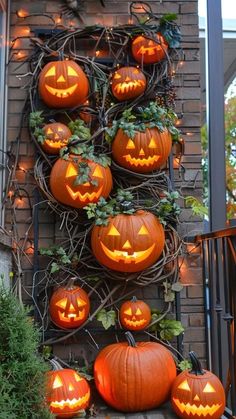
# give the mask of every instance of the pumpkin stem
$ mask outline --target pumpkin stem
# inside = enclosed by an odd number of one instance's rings
[[[74,283],[77,278],[75,277],[71,277],[68,282],[66,286],[66,289],[70,290],[71,289],[74,287]]]
[[[124,333],[126,334],[125,335],[128,342],[128,345],[132,347],[137,347],[135,340],[132,334],[128,331]]]
[[[49,362],[50,362],[52,366],[54,371],[57,370],[61,370],[63,369],[59,363],[59,362],[55,360],[57,359],[50,359]]]
[[[131,301],[132,302],[137,302],[138,301],[136,296],[132,296]]]
[[[195,352],[191,351],[189,354],[190,359],[192,364],[192,368],[190,372],[191,374],[198,375],[204,375],[205,373],[203,369],[202,368],[201,364],[196,355]]]

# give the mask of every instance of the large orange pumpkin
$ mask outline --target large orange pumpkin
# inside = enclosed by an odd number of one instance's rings
[[[90,203],[96,203],[100,197],[107,197],[112,189],[112,176],[109,167],[104,167],[101,165],[90,160],[83,160],[80,156],[70,155],[69,159],[67,160],[61,158],[57,160],[52,169],[50,176],[50,186],[52,193],[57,200],[62,203],[77,208],[82,208]],[[79,173],[79,163],[84,162],[88,165],[90,172],[90,180],[82,184],[76,185],[75,181]]]
[[[131,215],[125,214],[119,214],[110,218],[107,226],[94,226],[92,230],[91,243],[92,249],[95,256],[100,263],[113,270],[124,272],[138,272],[150,266],[157,261],[163,249],[165,239],[164,230],[157,217],[147,211],[140,210]]]
[[[158,130],[155,126],[154,128],[146,128],[144,132],[136,131],[134,138],[129,138],[122,129],[119,129],[112,144],[112,152],[114,160],[122,166],[132,171],[140,173],[148,173],[161,167],[166,161],[170,153],[172,145],[172,138],[170,133],[166,130],[162,132]]]
[[[58,370],[48,372],[47,387],[47,395],[46,399],[50,409],[51,413],[55,414],[57,418],[71,418],[77,415],[80,410],[88,408],[90,397],[90,388],[88,382],[78,374],[75,370],[71,369],[62,369]]]
[[[43,127],[44,135],[45,133],[45,138],[41,145],[44,151],[49,154],[58,154],[61,148],[67,145],[68,140],[71,136],[72,135],[70,129],[64,124],[58,122],[54,122],[52,123],[47,124]]]
[[[39,76],[39,92],[41,97],[48,107],[59,108],[75,107],[84,102],[88,94],[89,88],[89,82],[84,72],[78,64],[71,60],[65,60],[61,61],[53,61],[45,65]]]
[[[169,398],[171,386],[176,376],[176,370],[175,363],[170,352],[163,345],[153,342],[135,342],[129,331],[128,334],[129,343],[125,342],[112,344],[104,348],[99,354],[95,361],[94,368],[94,375],[96,387],[99,392],[106,402],[114,408],[121,411],[128,412],[136,412],[151,409],[159,406]]]
[[[159,32],[152,37],[155,39],[151,39],[142,35],[137,36],[132,42],[132,54],[136,61],[140,63],[147,64],[152,64],[156,63],[165,58],[167,49],[168,49],[168,45],[166,41],[163,36]]]
[[[56,290],[53,294],[50,301],[49,308],[50,315],[52,320],[58,327],[67,328],[76,328],[80,326],[85,322],[88,317],[89,312],[90,308],[90,303],[89,298],[86,292],[81,288],[77,286],[70,286],[69,288],[61,287]]]
[[[208,419],[216,419],[220,418],[224,411],[225,407],[225,394],[224,389],[218,377],[209,371],[202,369],[200,363],[195,354],[191,351],[190,356],[192,364],[192,369],[185,371],[178,375],[173,384],[171,398],[172,407],[174,411],[180,418],[187,419],[193,419],[197,418]]]
[[[121,306],[119,311],[119,315],[120,321],[123,327],[129,330],[141,330],[145,329],[150,322],[151,318],[151,311],[149,306],[145,302],[141,300],[137,300],[135,296],[129,301],[125,301]]]
[[[143,72],[139,69],[135,67],[122,67],[114,72],[112,76],[112,93],[119,101],[123,101],[135,98],[141,95],[145,91],[146,87],[146,78]]]

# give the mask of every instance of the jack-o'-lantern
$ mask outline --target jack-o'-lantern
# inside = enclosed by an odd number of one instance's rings
[[[149,306],[145,302],[141,300],[137,300],[134,296],[130,301],[126,301],[122,304],[120,308],[119,315],[120,321],[123,327],[129,330],[142,330],[150,323],[151,317],[151,311]]]
[[[162,132],[158,130],[155,126],[154,128],[146,128],[144,132],[136,131],[134,138],[129,138],[122,129],[119,129],[112,144],[112,152],[114,160],[122,166],[134,172],[143,173],[148,173],[161,167],[166,161],[170,153],[172,145],[172,140],[171,135],[166,129]]]
[[[88,94],[89,88],[89,83],[85,74],[79,65],[75,62],[71,60],[64,60],[62,61],[53,61],[45,65],[39,76],[39,92],[42,99],[48,107],[61,108],[74,107],[84,102]]]
[[[114,72],[112,76],[112,80],[111,85],[112,89],[112,93],[116,99],[120,101],[124,101],[126,100],[133,99],[139,96],[145,91],[146,87],[146,78],[143,72],[139,69],[135,67],[122,67]]]
[[[168,47],[167,43],[163,36],[159,33],[153,36],[154,39],[149,38],[142,35],[136,37],[132,42],[132,54],[136,61],[143,64],[152,64],[156,63],[165,58]]]
[[[177,377],[173,384],[171,398],[172,407],[174,411],[180,418],[187,419],[203,418],[206,419],[216,419],[220,418],[224,411],[225,407],[225,394],[224,389],[218,377],[209,371],[202,369],[200,363],[195,354],[191,351],[190,356],[192,364],[192,370],[184,371]]]
[[[52,320],[58,327],[67,328],[76,328],[80,326],[85,322],[88,317],[89,312],[90,308],[90,303],[89,298],[86,292],[81,288],[77,286],[69,286],[68,288],[64,287],[58,288],[53,294],[50,301],[49,308],[50,315]]]
[[[72,135],[70,129],[65,125],[61,123],[55,122],[54,123],[50,123],[45,125],[43,128],[44,134],[45,134],[45,138],[41,145],[44,151],[49,154],[58,154],[61,148],[67,145],[68,140],[71,136]]]
[[[90,203],[96,203],[100,197],[106,198],[109,194],[112,188],[112,177],[110,169],[90,160],[84,160],[79,156],[72,155],[66,160],[61,158],[57,160],[52,169],[50,176],[50,186],[53,196],[61,203],[77,208],[82,208]],[[85,163],[89,168],[90,171],[89,180],[81,184],[77,184],[76,180],[80,170],[80,163]]]
[[[151,212],[140,210],[132,214],[119,214],[110,218],[107,226],[99,226],[95,225],[92,230],[91,243],[93,252],[98,261],[103,265],[114,270],[124,272],[138,272],[150,266],[157,261],[163,249],[165,237],[163,228],[158,219]]]
[[[71,369],[59,369],[61,370],[49,371],[48,375],[47,384],[47,397],[46,397],[51,413],[55,414],[59,418],[71,418],[77,415],[79,411],[88,407],[90,398],[90,388],[88,382],[78,374],[75,370]]]
[[[130,332],[126,332],[126,336],[128,340],[128,345],[126,342],[114,343],[104,348],[97,357],[94,364],[94,376],[96,388],[105,401],[114,408],[120,411],[127,412],[137,412],[151,409],[159,406],[169,398],[171,386],[176,376],[176,366],[170,351],[162,345],[155,342],[135,342],[133,337]]]

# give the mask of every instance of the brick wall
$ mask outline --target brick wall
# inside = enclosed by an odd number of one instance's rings
[[[184,52],[184,59],[178,69],[175,79],[177,90],[176,112],[184,116],[179,122],[185,144],[185,154],[182,159],[181,166],[175,170],[175,183],[183,195],[192,195],[198,198],[202,196],[201,170],[200,166],[201,158],[200,133],[200,79],[197,0],[163,1],[149,1],[153,11],[161,15],[165,13],[177,13],[183,37],[182,47]],[[184,338],[185,354],[189,349],[198,351],[200,358],[204,358],[204,328],[202,279],[200,265],[200,255],[194,250],[188,260],[184,262],[181,269],[183,280],[186,285],[181,293],[181,302],[182,320],[186,329]],[[27,72],[29,68],[23,62],[31,48],[29,39],[16,40],[10,53],[11,61],[8,67],[9,77],[9,106],[8,129],[8,142],[13,145],[19,133],[19,127],[27,91],[22,88],[27,84],[28,77],[18,76]],[[15,11],[24,7],[31,13],[47,13],[59,18],[62,1],[24,1],[16,0],[11,2],[11,39],[24,35],[34,34],[34,29],[44,27],[50,27],[50,20],[44,16],[33,16],[21,21],[16,15]],[[106,6],[105,10],[96,0],[89,0],[84,3],[84,8],[81,15],[87,25],[99,23],[103,25],[117,25],[127,23],[129,19],[128,12],[129,2],[122,0],[118,2],[105,0]],[[31,174],[34,165],[35,149],[29,137],[25,122],[21,135],[19,166],[25,170],[18,170],[16,174],[20,186],[27,189],[34,203],[34,182]],[[39,228],[40,246],[47,246],[54,243],[55,239],[58,235],[54,215],[45,207],[40,206],[39,213]],[[22,202],[18,202],[16,206],[16,216],[19,238],[25,240],[27,231],[27,238],[33,239],[33,230],[32,226],[33,216],[31,205],[28,199],[24,198]],[[181,223],[179,229],[180,235],[186,239],[202,231],[202,224],[200,218],[193,216],[190,208],[185,208],[184,199],[179,199],[182,206]],[[23,284],[29,292],[32,281],[33,257],[29,251],[27,258],[22,256],[22,266],[24,270]],[[144,291],[145,296],[155,304],[158,297],[158,290],[153,286],[149,289]],[[11,230],[11,212],[9,211],[6,218],[7,228]],[[80,25],[76,19],[68,19],[67,24]],[[56,348],[58,354],[65,353],[64,346],[60,346]],[[83,350],[84,344],[73,349],[74,353]],[[28,301],[29,297],[27,291],[24,298]]]

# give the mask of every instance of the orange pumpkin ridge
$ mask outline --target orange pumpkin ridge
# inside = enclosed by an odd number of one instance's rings
[[[136,36],[132,42],[132,54],[135,60],[140,63],[145,64],[153,64],[158,62],[165,58],[168,47],[168,45],[164,37],[159,33],[153,35],[154,39],[151,39],[142,35]]]
[[[126,301],[121,305],[119,313],[120,322],[125,329],[132,330],[142,330],[146,328],[150,322],[151,318],[151,311],[149,306],[145,302],[141,300],[137,300],[135,296],[130,301]]]
[[[218,377],[211,372],[201,368],[201,365],[194,352],[189,353],[193,369],[185,371],[178,375],[172,386],[171,399],[172,408],[179,417],[185,419],[216,419],[220,418],[224,411],[226,402],[224,389]]]
[[[41,145],[44,151],[49,154],[58,154],[61,148],[65,146],[66,146],[67,143],[72,134],[69,128],[64,124],[58,122],[54,122],[52,123],[46,124],[43,128],[44,133],[45,135],[45,139],[43,143]]]
[[[143,72],[139,69],[135,67],[123,67],[118,69],[113,73],[112,78],[111,85],[112,93],[117,100],[122,101],[133,99],[141,95],[145,91],[146,87],[146,78]]]

